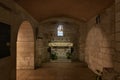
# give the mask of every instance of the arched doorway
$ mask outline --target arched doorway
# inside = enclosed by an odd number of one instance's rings
[[[39,40],[40,41],[45,40],[45,37],[44,35],[44,38],[42,38],[44,34],[45,35],[47,35],[47,39],[46,40],[48,44],[46,47],[48,47],[49,51],[48,49],[48,53],[50,61],[54,62],[58,61],[56,62],[71,62],[73,60],[78,60],[79,57],[77,56],[79,55],[78,52],[77,47],[78,49],[78,45],[77,43],[78,39],[75,39],[77,38],[73,35],[77,35],[79,33],[79,29],[80,25],[84,24],[84,22],[82,21],[78,21],[75,19],[74,19],[67,17],[52,17],[54,18],[50,18],[45,20],[41,22],[40,21],[40,26],[38,28],[38,33],[37,37]],[[71,45],[72,43],[72,47]],[[74,47],[73,45],[74,43]],[[40,50],[40,48],[38,49]],[[74,52],[73,50],[74,48]],[[40,55],[40,51],[39,52]],[[70,59],[67,59],[68,58]]]
[[[31,25],[28,21],[24,21],[20,26],[18,33],[17,40],[17,54],[16,61],[17,59],[16,63],[17,61],[16,65],[17,63],[16,68],[19,69],[34,69],[34,35],[33,30]]]

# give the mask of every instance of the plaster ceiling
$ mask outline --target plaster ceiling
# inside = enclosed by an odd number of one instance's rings
[[[39,22],[48,18],[55,17],[68,17],[80,20],[84,20],[85,21],[89,20],[89,19],[103,11],[104,11],[104,9],[108,7],[114,3],[114,0],[14,0],[22,7],[31,15],[37,20],[39,21]]]

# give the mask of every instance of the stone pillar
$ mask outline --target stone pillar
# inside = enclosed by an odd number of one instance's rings
[[[42,60],[42,49],[41,48],[43,44],[42,45],[42,40],[41,39],[37,39],[36,42],[36,51],[35,64],[36,68],[41,66]]]
[[[48,39],[47,39],[47,36],[48,36],[47,34],[43,33],[40,32],[40,30],[38,32],[37,40],[36,40],[36,59],[35,60],[37,60],[35,61],[36,68],[40,67],[42,65],[43,62],[48,62],[49,61],[49,52],[47,50],[48,49]],[[40,29],[40,28],[39,28]]]
[[[87,26],[86,23],[81,24],[81,27],[79,29],[79,40],[77,44],[78,44],[79,52],[78,50],[79,54],[79,60],[83,62],[85,62],[85,48],[86,40],[87,32],[87,28],[86,30]]]

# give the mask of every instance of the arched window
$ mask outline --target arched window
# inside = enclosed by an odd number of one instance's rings
[[[63,25],[58,25],[57,32],[57,36],[63,36]]]

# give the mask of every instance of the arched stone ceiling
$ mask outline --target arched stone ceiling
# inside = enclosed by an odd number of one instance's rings
[[[98,14],[103,11],[104,11],[104,9],[108,7],[114,3],[114,0],[15,0],[18,4],[24,8],[29,14],[33,16],[36,20],[41,21],[48,18],[55,17],[62,17],[60,16],[70,17],[75,19],[87,21],[88,20],[94,16]]]

